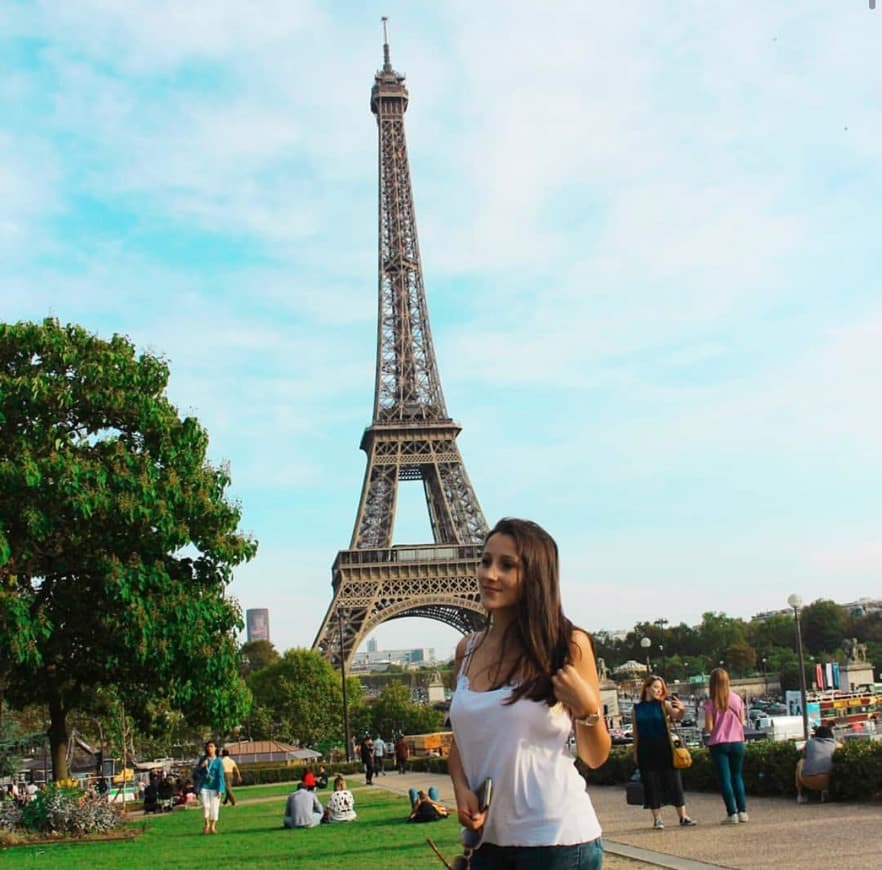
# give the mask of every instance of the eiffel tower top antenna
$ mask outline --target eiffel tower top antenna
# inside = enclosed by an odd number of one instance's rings
[[[384,16],[382,18],[384,42],[383,48],[384,52],[384,66],[383,68],[384,72],[392,72],[390,57],[390,50],[388,42],[387,27],[388,17]]]

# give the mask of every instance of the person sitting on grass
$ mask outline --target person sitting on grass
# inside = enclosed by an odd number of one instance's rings
[[[286,804],[283,822],[284,828],[308,828],[321,824],[324,812],[323,807],[314,792],[316,784],[314,774],[310,771],[305,772],[297,790],[289,794]]]
[[[827,800],[833,766],[833,755],[837,749],[842,748],[842,744],[836,741],[832,729],[822,724],[815,729],[812,738],[808,740],[803,750],[803,757],[796,763],[795,780],[797,792],[797,802],[803,804],[808,802],[808,797],[804,794],[804,789],[820,792],[822,802]]]
[[[347,785],[342,775],[337,774],[334,781],[334,789],[329,798],[325,811],[323,822],[348,822],[356,819],[357,815],[354,809],[354,798],[351,791],[347,789]]]
[[[440,820],[446,818],[449,813],[448,809],[438,802],[438,793],[433,785],[429,788],[428,793],[411,788],[409,792],[412,808],[408,821],[413,822],[427,822]]]

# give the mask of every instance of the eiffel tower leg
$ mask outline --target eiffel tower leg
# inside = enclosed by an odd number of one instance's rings
[[[391,546],[392,541],[397,500],[398,480],[398,466],[392,462],[383,462],[384,457],[377,455],[385,445],[375,442],[371,449],[365,476],[361,500],[350,546],[351,549],[382,548]]]
[[[336,594],[327,612],[313,644],[313,649],[319,652],[338,669],[341,663],[341,650],[347,669],[354,653],[360,644],[363,633],[365,608],[349,608],[340,602]]]

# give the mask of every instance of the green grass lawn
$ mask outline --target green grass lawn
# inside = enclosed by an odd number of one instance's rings
[[[222,807],[216,836],[202,835],[202,808],[182,810],[160,816],[136,817],[126,826],[142,831],[136,838],[124,841],[69,843],[15,847],[0,852],[0,865],[57,868],[186,868],[190,870],[225,867],[268,868],[295,862],[299,868],[320,870],[352,870],[357,867],[402,870],[442,866],[424,840],[430,835],[448,859],[459,851],[459,827],[453,816],[443,821],[426,824],[408,824],[409,799],[379,788],[353,788],[359,818],[354,822],[320,826],[309,830],[286,830],[281,827],[284,804],[290,784],[236,789],[237,807]],[[324,804],[329,792],[318,792]]]

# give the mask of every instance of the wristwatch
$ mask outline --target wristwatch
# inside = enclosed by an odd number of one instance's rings
[[[573,722],[587,727],[595,727],[600,721],[600,716],[599,712],[594,712],[596,713],[580,718],[574,718]]]

